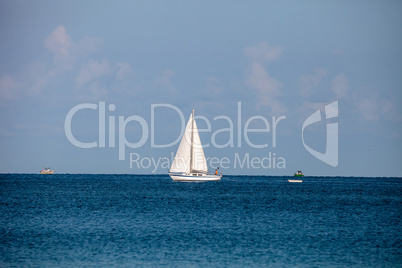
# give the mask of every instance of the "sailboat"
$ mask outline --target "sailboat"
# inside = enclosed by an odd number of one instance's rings
[[[178,149],[169,172],[169,176],[175,181],[217,181],[221,179],[222,175],[215,172],[215,174],[208,174],[208,169],[204,152],[202,146],[196,123],[194,119],[194,111],[193,109],[186,127]]]

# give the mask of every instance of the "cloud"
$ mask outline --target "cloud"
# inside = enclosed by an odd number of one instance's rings
[[[85,86],[85,85],[106,75],[110,74],[112,70],[109,64],[108,60],[104,59],[102,61],[98,61],[90,60],[90,61],[83,65],[78,75],[75,80],[77,88],[81,88]]]
[[[272,47],[267,44],[267,42],[259,42],[258,44],[245,48],[245,53],[248,58],[254,61],[267,62],[272,61],[280,57],[282,53],[283,49],[282,47]]]
[[[172,94],[177,94],[177,90],[176,89],[173,85],[170,78],[174,76],[174,72],[171,70],[165,70],[162,74],[162,75],[156,78],[154,82],[154,85],[159,88]]]
[[[257,62],[253,62],[250,67],[250,71],[248,77],[247,84],[251,87],[257,90],[258,93],[262,95],[266,94],[272,96],[272,95],[276,96],[280,94],[279,90],[282,85],[282,83],[281,83],[274,78],[270,77],[263,66],[259,63]]]
[[[87,99],[95,100],[99,100],[99,98],[107,93],[107,84],[112,83],[113,79],[112,77],[113,71],[107,59],[104,59],[101,61],[90,60],[82,66],[80,71],[75,79],[76,89],[76,93],[78,94],[78,98],[82,100]]]
[[[298,84],[301,88],[302,101],[300,106],[298,103],[298,108],[300,119],[304,120],[307,116],[313,112],[321,109],[322,110],[326,105],[332,101],[337,100],[348,97],[349,84],[348,80],[344,74],[340,74],[332,79],[330,85],[324,82],[328,75],[328,71],[323,68],[316,68],[313,73],[303,75],[298,79]],[[309,98],[313,93],[314,95],[313,97]]]
[[[221,86],[221,82],[218,78],[214,77],[210,77],[205,80],[206,82],[205,92],[206,92],[208,96],[215,96],[222,93],[224,90],[225,89]]]
[[[62,74],[74,68],[78,62],[86,59],[94,53],[98,51],[101,46],[102,42],[101,38],[95,38],[86,36],[82,40],[74,41],[72,37],[68,34],[66,28],[61,25],[56,28],[45,40],[45,45],[49,52],[51,52],[53,56],[53,67],[52,65],[50,73],[55,74]]]
[[[271,47],[265,42],[261,42],[253,46],[248,47],[244,50],[246,55],[251,62],[249,66],[246,81],[246,85],[250,87],[256,95],[256,101],[255,105],[256,109],[260,109],[264,107],[270,107],[272,113],[283,113],[287,111],[287,109],[281,102],[277,100],[277,97],[282,95],[280,90],[283,84],[268,74],[264,67],[263,63],[272,61],[279,58],[283,50],[281,47]]]
[[[22,67],[19,71],[13,74],[3,74],[0,78],[0,99],[15,100],[15,101],[25,99],[25,97],[39,96],[45,92],[51,92],[52,88],[48,85],[57,85],[61,81],[65,81],[65,77],[81,62],[88,59],[91,54],[97,51],[101,43],[101,39],[98,38],[86,37],[82,40],[75,42],[71,36],[67,32],[66,28],[61,25],[56,28],[44,41],[45,48],[53,57],[53,62],[41,60],[31,62]],[[82,68],[76,79],[76,86],[81,87],[98,76],[109,70],[104,61],[100,65],[95,62],[91,62]]]
[[[120,62],[115,65],[113,69],[114,73],[114,81],[111,87],[114,92],[121,96],[125,99],[136,96],[140,93],[143,97],[142,93],[143,89],[141,85],[136,84],[135,75],[134,71],[130,64],[124,62]]]
[[[18,85],[14,78],[10,75],[4,75],[0,77],[0,98],[8,100],[15,99],[16,96],[16,92]]]
[[[75,57],[82,57],[86,58],[99,51],[103,41],[101,38],[87,36],[83,38],[85,39],[79,41],[73,46],[72,51]]]
[[[321,109],[326,105],[332,100],[334,99],[338,100],[347,97],[349,88],[349,82],[344,74],[340,74],[331,80],[330,86],[326,85],[323,86],[321,85],[325,79],[328,75],[328,71],[323,68],[316,68],[313,73],[304,75],[301,76],[298,81],[298,84],[301,88],[301,93],[303,100],[299,108],[299,113],[302,119],[303,118],[312,112]],[[315,94],[313,98],[307,98],[313,94]],[[319,101],[312,101],[308,99],[321,100]]]
[[[165,70],[162,74],[162,75],[158,77],[155,81],[155,85],[158,86],[167,87],[171,86],[171,82],[170,79],[174,74],[175,73],[171,70]]]
[[[334,78],[331,82],[331,89],[334,93],[336,98],[338,99],[342,98],[347,97],[347,92],[349,89],[349,81],[344,74],[340,74]]]
[[[131,78],[133,75],[133,71],[131,65],[127,63],[117,63],[116,66],[118,68],[116,76],[116,80],[119,81],[129,78]]]
[[[360,100],[355,103],[358,109],[361,116],[365,119],[369,121],[377,121],[382,117],[386,115],[391,111],[393,107],[393,103],[390,101],[385,99],[381,100],[379,100],[375,97],[373,96],[369,98],[364,98]]]
[[[108,59],[98,60],[91,59],[91,55],[97,52],[100,48],[102,43],[102,39],[87,36],[80,40],[75,41],[68,33],[65,27],[61,25],[56,28],[45,40],[46,49],[53,54],[53,64],[49,69],[49,74],[54,78],[61,78],[70,72],[74,72],[78,69],[74,79],[76,97],[80,100],[97,100],[112,90],[119,92],[130,92],[130,85],[133,81],[133,71],[130,64],[122,62],[115,64],[109,62]]]
[[[58,26],[50,35],[45,41],[46,48],[47,48],[54,54],[56,58],[60,58],[68,56],[70,52],[71,47],[75,44],[74,43],[72,39],[67,33],[66,28],[63,26]]]
[[[34,62],[36,63],[31,63],[24,67],[19,73],[11,75],[9,74],[5,74],[0,77],[0,99],[17,101],[25,98],[26,97],[30,97],[41,94],[46,88],[49,83],[51,76],[45,64],[38,62]]]
[[[287,111],[286,107],[277,100],[276,98],[281,95],[280,88],[282,87],[282,83],[277,80],[269,75],[266,71],[262,64],[258,62],[253,62],[250,66],[246,84],[252,88],[257,95],[256,104],[256,108],[259,109],[265,106],[271,107],[272,112],[283,113]]]
[[[344,54],[343,50],[342,50],[338,48],[336,50],[335,48],[332,52],[333,54],[338,55],[343,55]]]
[[[316,88],[327,75],[328,74],[327,70],[326,70],[322,68],[316,68],[313,74],[309,74],[303,75],[299,78],[298,84],[302,87],[301,94],[304,96],[308,96],[314,93]]]

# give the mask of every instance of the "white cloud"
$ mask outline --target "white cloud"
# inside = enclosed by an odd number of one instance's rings
[[[250,67],[250,70],[248,78],[248,85],[256,89],[258,93],[264,95],[264,94],[273,95],[279,95],[280,91],[279,90],[282,85],[282,83],[281,83],[274,78],[270,77],[269,75],[261,64],[257,62],[253,62]]]
[[[283,49],[282,47],[272,47],[267,44],[267,42],[259,42],[258,44],[245,48],[245,53],[248,58],[252,60],[257,61],[266,62],[274,60],[280,57],[282,53]]]
[[[87,57],[96,52],[99,50],[103,42],[102,38],[98,38],[86,36],[83,40],[78,41],[73,47],[72,50],[76,57]]]
[[[100,100],[101,97],[107,94],[108,90],[107,84],[112,83],[114,79],[112,77],[113,71],[107,59],[103,59],[105,60],[99,61],[90,60],[86,63],[82,67],[75,80],[76,86],[76,92],[78,99],[83,100]]]
[[[109,63],[108,59],[98,60],[89,59],[91,55],[99,50],[103,39],[90,37],[85,37],[81,40],[75,41],[68,33],[65,27],[61,25],[56,28],[45,41],[46,48],[53,54],[53,65],[48,67],[48,78],[52,78],[56,79],[74,70],[81,65],[79,70],[74,79],[76,97],[81,100],[88,99],[95,100],[105,95],[111,90],[129,92],[131,88],[130,84],[133,80],[133,71],[130,64],[122,62],[115,64]],[[45,81],[37,80],[36,85],[42,85]]]
[[[248,58],[251,62],[249,66],[246,83],[254,92],[256,96],[256,101],[255,105],[257,109],[261,109],[263,107],[270,107],[272,113],[283,113],[287,111],[286,107],[281,102],[277,100],[277,97],[281,95],[281,91],[282,83],[268,74],[263,65],[264,62],[269,62],[279,58],[284,50],[280,47],[271,47],[265,42],[261,42],[257,44],[246,48],[245,53]]]
[[[171,70],[165,70],[162,74],[162,75],[158,77],[155,81],[155,85],[158,86],[166,87],[171,86],[171,82],[170,79],[174,74],[175,73]]]
[[[343,50],[342,50],[338,48],[336,50],[335,48],[332,52],[333,54],[338,55],[343,55],[344,54]]]
[[[304,98],[303,97],[303,102],[299,108],[299,112],[302,118],[304,118],[316,110],[323,109],[331,100],[336,99],[338,100],[346,97],[349,89],[349,82],[344,74],[340,74],[332,79],[330,86],[320,86],[328,75],[328,70],[321,68],[316,68],[313,73],[304,75],[299,78],[298,84],[301,88],[301,94]],[[326,102],[314,102],[310,101],[308,97],[317,92],[319,88],[325,94],[325,98],[329,100]],[[327,89],[328,87],[332,90],[328,92],[334,94],[327,94],[328,90]]]
[[[298,120],[300,123],[304,122],[309,115],[318,110],[323,110],[325,106],[329,104],[331,102],[312,102],[304,99],[300,102],[302,103],[297,103],[298,107]]]
[[[116,80],[118,81],[123,80],[127,78],[129,78],[133,76],[133,71],[131,65],[127,63],[117,63],[116,65],[118,69],[116,76]]]
[[[16,97],[17,83],[11,75],[4,75],[0,77],[0,98],[3,99],[10,100],[15,98]]]
[[[88,99],[93,100],[97,100],[95,101],[101,100],[102,96],[106,95],[108,91],[107,88],[104,83],[101,82],[97,80],[93,81],[86,86],[86,92],[82,92],[78,97],[83,100],[87,100]]]
[[[360,100],[355,103],[362,117],[370,121],[378,121],[381,117],[385,116],[391,111],[393,107],[393,103],[390,101],[383,99],[384,100],[379,100],[375,97],[373,96],[369,98],[364,98]]]
[[[347,92],[349,89],[349,82],[345,75],[344,74],[340,74],[334,78],[331,83],[331,89],[334,93],[336,98],[338,99],[342,98],[347,97]]]
[[[282,83],[277,80],[269,75],[265,70],[261,63],[257,62],[253,62],[250,67],[246,84],[252,88],[256,94],[256,108],[259,109],[265,106],[270,107],[272,112],[277,113],[283,113],[287,111],[286,107],[275,98],[281,95],[280,88],[282,87]]]
[[[69,55],[71,47],[75,44],[74,43],[72,39],[67,33],[66,28],[63,26],[58,26],[45,41],[46,48],[47,48],[52,52],[53,52],[56,58],[59,58],[64,57]]]
[[[384,100],[381,101],[380,106],[380,112],[383,114],[385,114],[391,111],[393,107],[393,103],[390,101],[384,99]]]
[[[301,87],[302,88],[302,92],[301,92],[303,96],[308,96],[312,94],[315,90],[316,88],[327,75],[328,74],[327,70],[326,70],[322,68],[316,68],[313,74],[308,74],[301,76],[298,83]]]
[[[224,88],[220,85],[221,83],[219,79],[215,77],[210,77],[206,79],[206,84],[205,91],[207,94],[208,95],[213,95],[211,96],[217,95],[223,92],[224,90]]]
[[[121,62],[116,64],[113,71],[115,72],[114,77],[115,75],[115,80],[111,86],[113,91],[118,94],[124,98],[128,98],[136,96],[140,93],[142,97],[143,96],[140,92],[144,91],[141,85],[136,84],[135,75],[133,69],[129,63]]]
[[[53,74],[61,74],[65,72],[74,68],[78,62],[88,58],[92,54],[98,51],[103,41],[100,38],[86,37],[76,42],[67,32],[66,28],[61,25],[56,28],[45,40],[45,45],[49,52],[53,53],[53,59],[54,63],[50,72]]]
[[[23,76],[20,81],[21,81],[24,92],[24,94],[35,95],[39,95],[47,90],[51,90],[47,87],[53,75],[46,64],[42,62],[36,62],[25,67],[23,72]]]
[[[164,89],[162,90],[167,91],[171,94],[177,94],[176,88],[173,85],[170,78],[174,76],[174,71],[172,70],[165,70],[162,74],[162,75],[156,78],[154,82],[154,85],[159,88]]]
[[[83,87],[87,84],[95,80],[102,78],[103,76],[111,74],[112,70],[112,69],[109,64],[108,60],[104,59],[101,62],[92,60],[83,65],[78,75],[75,80],[77,88],[81,88]]]
[[[369,99],[367,98],[365,99],[359,100],[359,101],[355,103],[359,110],[361,115],[367,120],[374,121],[378,120],[379,118],[378,104],[376,100],[373,98]]]

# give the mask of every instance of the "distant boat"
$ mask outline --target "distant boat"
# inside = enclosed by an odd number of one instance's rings
[[[303,175],[302,171],[296,171],[298,172],[294,173],[294,177],[304,177],[304,173]],[[300,179],[288,179],[289,182],[299,182],[299,183],[303,181]]]
[[[296,171],[298,172],[294,173],[294,177],[304,177],[304,173],[303,175],[302,171]]]
[[[290,182],[301,183],[302,181],[303,180],[289,179],[287,180]]]
[[[40,174],[53,174],[54,172],[54,170],[50,170],[52,169],[45,167],[47,168],[42,169],[40,172]]]
[[[169,176],[175,181],[217,181],[221,180],[222,175],[219,175],[217,169],[214,174],[208,174],[208,169],[205,156],[200,139],[200,138],[196,123],[194,119],[194,111],[193,109],[185,129],[182,139],[169,172]]]

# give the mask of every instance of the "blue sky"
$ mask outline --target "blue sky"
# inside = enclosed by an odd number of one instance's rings
[[[152,104],[168,104],[178,108],[187,121],[192,109],[211,123],[211,130],[200,134],[202,142],[211,145],[204,149],[207,157],[228,158],[230,163],[222,171],[227,174],[291,175],[298,169],[311,176],[402,176],[402,110],[399,104],[402,100],[402,33],[400,29],[402,5],[399,1],[170,1],[1,1],[0,6],[0,130],[0,173],[38,173],[46,164],[60,173],[167,173],[167,167],[149,168],[130,166],[129,155],[134,153],[147,166],[148,161],[169,158],[176,152],[178,144],[165,148],[152,148],[150,131]],[[98,106],[102,101],[106,104],[106,120],[112,115],[118,125],[119,117],[127,118],[134,115],[144,119],[149,129],[146,141],[140,148],[125,148],[126,160],[119,160],[119,132],[115,131],[116,145],[86,149],[76,147],[66,138],[64,122],[68,112],[77,105],[89,102]],[[324,117],[324,106],[338,100],[338,117],[321,121],[305,128],[304,143],[324,154],[326,141],[326,124],[338,122],[338,163],[335,167],[322,162],[307,151],[302,142],[302,123],[318,109]],[[180,135],[181,119],[172,108],[155,108],[154,137],[157,144],[169,144]],[[78,141],[99,143],[98,130],[99,110],[83,109],[73,117],[72,132]],[[264,148],[249,146],[244,137],[245,122],[253,116],[265,117],[270,125],[270,132],[249,133],[249,140],[254,144],[269,144]],[[247,154],[250,159],[281,158],[286,164],[281,167],[239,166],[238,158],[243,162]],[[129,142],[135,143],[143,137],[143,127],[136,121],[128,123],[124,135]],[[276,147],[273,146],[273,118],[287,117],[278,123],[276,131]],[[233,133],[233,147],[218,148],[212,145],[212,135],[218,145],[227,144]],[[264,129],[264,121],[257,119],[250,123],[249,128]],[[229,123],[217,116],[225,116],[233,120],[233,132],[228,131]],[[204,120],[197,120],[199,129],[208,128]],[[238,126],[239,104],[242,121]],[[111,103],[116,107],[112,112],[107,108]],[[109,137],[107,122],[106,141]]]

